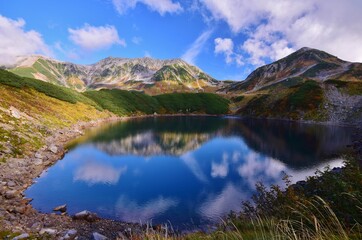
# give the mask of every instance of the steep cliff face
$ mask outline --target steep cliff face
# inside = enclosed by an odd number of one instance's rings
[[[217,81],[198,68],[187,63],[180,59],[163,60],[148,58],[136,58],[132,59],[126,58],[115,58],[109,57],[91,65],[81,65],[65,62],[58,61],[53,59],[41,56],[28,56],[26,57],[19,57],[16,65],[8,70],[21,76],[34,78],[60,85],[65,86],[81,91],[88,89],[112,88],[116,88],[128,90],[140,90],[149,93],[180,92],[189,92],[212,91],[224,84]]]

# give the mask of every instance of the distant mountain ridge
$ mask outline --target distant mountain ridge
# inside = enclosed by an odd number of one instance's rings
[[[256,91],[268,86],[287,80],[295,78],[315,80],[315,81],[320,82],[331,79],[347,80],[352,81],[357,80],[362,80],[362,63],[353,63],[342,60],[326,52],[311,48],[304,47],[286,57],[267,65],[260,67],[254,71],[242,82],[237,82],[225,87],[224,91]]]
[[[120,58],[108,57],[94,64],[84,65],[60,61],[46,57],[33,55],[31,56],[19,57],[17,63],[8,70],[20,76],[34,78],[75,89],[79,91],[83,91],[87,89],[116,88],[127,90],[141,90],[151,94],[155,93],[176,92],[195,92],[212,91],[224,83],[216,80],[195,66],[191,65],[180,59],[161,60],[146,57],[142,58]]]

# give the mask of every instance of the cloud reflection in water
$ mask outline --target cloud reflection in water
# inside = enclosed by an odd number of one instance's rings
[[[232,182],[228,182],[220,194],[216,195],[210,194],[201,206],[198,212],[202,217],[212,221],[218,221],[220,217],[222,217],[229,213],[232,210],[236,210],[240,209],[240,199],[243,199],[243,194],[240,187],[236,187]]]
[[[127,171],[127,167],[126,166],[117,168],[109,165],[104,164],[94,161],[88,161],[83,164],[79,166],[79,167],[75,172],[73,177],[74,181],[81,181],[85,182],[90,185],[97,184],[109,184],[113,185],[117,184],[121,175]]]
[[[119,198],[116,204],[116,215],[117,219],[128,222],[136,222],[140,221],[144,223],[145,222],[149,221],[157,215],[165,213],[169,209],[178,205],[178,200],[170,198],[164,198],[163,196],[159,196],[158,198],[150,200],[143,204],[133,201],[126,196],[122,194]]]

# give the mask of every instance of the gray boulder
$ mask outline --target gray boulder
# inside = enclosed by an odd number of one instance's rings
[[[103,235],[96,232],[94,232],[93,235],[93,239],[96,240],[104,240],[109,239],[107,237]]]
[[[61,205],[54,208],[53,211],[58,211],[63,213],[67,211],[67,205],[65,204],[63,205]]]
[[[85,220],[89,222],[93,222],[99,219],[99,217],[94,213],[92,213],[86,210],[85,210],[83,211],[82,211],[78,213],[76,213],[73,217],[73,219],[78,220]]]

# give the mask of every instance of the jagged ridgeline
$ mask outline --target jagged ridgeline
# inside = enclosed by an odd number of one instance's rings
[[[224,83],[217,81],[198,68],[187,63],[180,59],[163,60],[148,58],[136,58],[132,59],[126,58],[114,58],[110,57],[90,65],[81,65],[67,62],[63,62],[41,56],[27,56],[25,57],[19,57],[16,64],[8,70],[20,76],[38,79],[55,84],[68,87],[80,91],[84,91],[90,89],[111,89],[136,90],[145,92],[152,95],[164,93],[177,92],[213,92]]]
[[[98,91],[94,90],[82,92],[78,92],[69,88],[38,80],[19,76],[4,70],[0,70],[0,87],[2,87],[7,91],[15,92],[30,89],[56,99],[70,103],[82,103],[93,107],[99,110],[107,110],[113,113],[121,116],[136,115],[159,113],[195,113],[222,114],[229,113],[228,105],[229,101],[215,94],[209,93],[177,93],[163,94],[154,96],[150,96],[138,91],[130,91],[115,89],[103,89]],[[11,105],[11,102],[2,104]],[[29,105],[29,108],[33,107]]]

